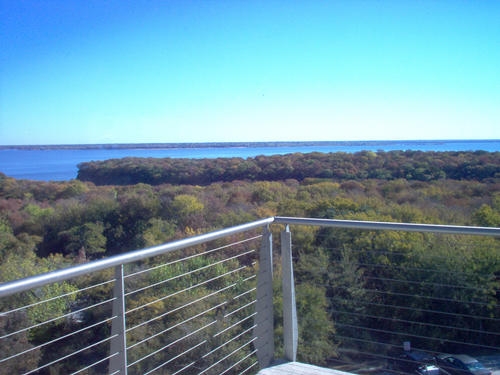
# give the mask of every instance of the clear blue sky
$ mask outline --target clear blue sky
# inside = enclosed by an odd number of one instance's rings
[[[500,139],[500,1],[431,0],[313,1],[234,0],[180,1],[72,0],[20,1],[0,0],[0,144],[46,144],[160,142],[421,139]]]

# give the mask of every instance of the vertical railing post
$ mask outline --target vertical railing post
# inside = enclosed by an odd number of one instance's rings
[[[285,230],[281,232],[281,246],[282,268],[283,277],[282,281],[283,295],[283,327],[284,355],[286,360],[291,361],[296,361],[297,348],[298,342],[298,331],[296,307],[292,256],[291,233],[288,224]]]
[[[127,374],[126,336],[125,309],[124,281],[123,272],[123,265],[115,266],[115,283],[113,291],[113,295],[112,316],[113,316],[111,332],[110,353],[111,358],[109,364],[109,374]]]
[[[272,363],[274,356],[274,322],[273,317],[274,313],[273,308],[273,273],[272,250],[272,234],[267,226],[264,230],[259,257],[259,270],[257,276],[257,293],[255,324],[254,332],[256,353],[260,368],[266,368]]]

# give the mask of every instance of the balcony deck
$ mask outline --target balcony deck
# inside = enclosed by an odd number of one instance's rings
[[[258,375],[352,375],[352,373],[345,372],[311,365],[298,362],[288,362],[266,368],[258,372]]]

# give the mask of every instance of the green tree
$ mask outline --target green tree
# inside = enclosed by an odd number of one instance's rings
[[[484,204],[474,213],[473,218],[474,223],[480,226],[493,227],[500,227],[500,211],[488,205]]]
[[[153,218],[148,221],[148,225],[147,229],[143,232],[142,236],[144,241],[146,247],[157,245],[166,242],[174,237],[176,228],[174,224],[168,221],[157,218]]]
[[[299,330],[298,359],[307,363],[324,364],[328,358],[336,356],[336,349],[337,345],[334,341],[334,335],[335,331],[333,323],[328,314],[328,302],[325,295],[326,289],[315,284],[307,283],[303,283],[296,286],[296,301]]]
[[[86,223],[82,225],[73,227],[66,231],[61,232],[60,236],[64,238],[65,246],[65,253],[70,254],[77,255],[85,260],[87,256],[91,258],[103,253],[106,251],[106,238],[103,234],[104,226],[101,222],[96,223]]]
[[[4,298],[0,300],[0,311],[10,310],[18,307],[27,306],[39,301],[47,301],[42,304],[26,308],[28,319],[33,323],[38,323],[46,321],[52,317],[61,316],[66,310],[71,302],[75,300],[75,295],[71,294],[61,298],[54,299],[53,297],[65,295],[76,290],[75,287],[66,282],[61,282],[47,285],[34,291],[16,294],[12,296]],[[54,255],[44,258],[38,258],[33,250],[30,251],[26,250],[22,253],[11,252],[0,265],[0,282],[21,279],[26,277],[48,272],[60,268],[69,266],[68,261],[59,254]]]

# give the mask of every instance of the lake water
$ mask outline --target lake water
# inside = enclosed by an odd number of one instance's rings
[[[490,152],[500,151],[500,140],[474,140],[472,141],[378,141],[356,142],[327,142],[309,143],[305,145],[289,145],[283,144],[270,146],[260,145],[248,147],[185,147],[157,149],[153,148],[129,148],[53,149],[20,149],[10,148],[0,149],[0,172],[17,179],[28,179],[46,181],[62,181],[76,178],[78,170],[77,165],[82,162],[103,160],[126,157],[181,158],[254,157],[258,155],[268,155],[285,154],[299,152],[303,153],[316,152],[344,152],[351,153],[365,150],[376,151],[409,150],[432,151],[473,151],[482,150]]]

